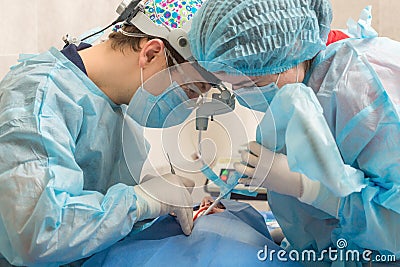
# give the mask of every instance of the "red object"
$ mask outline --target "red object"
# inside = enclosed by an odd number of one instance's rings
[[[203,207],[199,209],[196,213],[193,218],[193,222],[194,221],[198,218],[200,214],[208,209],[208,207]]]
[[[329,33],[327,42],[326,43],[327,46],[332,43],[348,38],[349,38],[349,36],[343,32],[339,30],[331,30]]]

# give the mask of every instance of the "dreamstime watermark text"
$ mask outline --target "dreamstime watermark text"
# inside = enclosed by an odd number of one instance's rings
[[[259,250],[257,254],[258,260],[263,261],[269,260],[272,261],[276,259],[283,262],[289,261],[304,262],[309,262],[336,261],[348,261],[381,262],[395,262],[396,260],[395,255],[384,255],[382,254],[374,255],[371,250],[365,250],[361,252],[357,250],[344,250],[347,246],[347,241],[342,238],[337,241],[337,249],[330,247],[324,250],[317,254],[315,250],[304,250],[300,252],[296,250],[289,250],[291,251],[268,249],[267,245],[264,246],[264,249]]]

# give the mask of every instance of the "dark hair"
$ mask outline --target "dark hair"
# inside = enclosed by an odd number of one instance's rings
[[[126,49],[131,49],[136,52],[141,51],[140,42],[143,38],[145,38],[149,40],[157,38],[162,40],[166,48],[171,54],[167,53],[168,63],[168,67],[175,65],[171,56],[175,59],[178,64],[184,63],[185,59],[169,44],[170,43],[162,38],[149,35],[145,37],[134,37],[127,36],[119,32],[112,32],[109,36],[111,43],[111,48],[115,50],[119,49],[122,53]],[[143,32],[139,30],[136,26],[132,25],[125,25],[121,27],[125,31],[129,33],[133,33],[144,34]]]

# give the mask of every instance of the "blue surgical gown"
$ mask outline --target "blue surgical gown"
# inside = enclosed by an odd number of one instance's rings
[[[0,254],[14,265],[58,265],[86,257],[109,246],[124,237],[131,231],[136,219],[136,199],[133,187],[135,183],[123,159],[121,141],[123,118],[121,107],[115,104],[82,72],[56,49],[52,49],[39,55],[26,56],[19,65],[14,66],[0,84]],[[143,147],[132,147],[137,156],[136,161],[143,163],[146,154]],[[137,138],[143,142],[142,136],[131,135]]]
[[[348,39],[330,45],[316,57],[309,73],[304,82],[314,91],[323,111],[323,115],[339,150],[344,163],[355,169],[362,171],[364,177],[363,188],[355,188],[344,196],[340,196],[337,219],[322,210],[301,202],[295,198],[271,192],[269,194],[269,201],[271,208],[292,248],[298,250],[311,249],[319,251],[335,245],[339,239],[346,239],[348,249],[356,249],[360,251],[367,249],[380,253],[393,255],[400,259],[400,89],[400,43],[386,38],[371,38],[369,39]],[[325,193],[332,194],[327,187]],[[259,140],[262,144],[268,140]]]
[[[160,218],[150,227],[139,233],[133,234],[109,248],[95,255],[84,263],[84,267],[111,266],[117,266],[121,267],[130,266],[196,266],[200,267],[207,266],[269,266],[273,267],[282,266],[301,266],[301,264],[291,261],[288,255],[283,255],[282,260],[276,255],[283,250],[271,240],[263,217],[248,204],[230,200],[221,200],[226,208],[224,212],[199,217],[195,222],[192,233],[189,237],[184,236],[178,223],[169,215]]]

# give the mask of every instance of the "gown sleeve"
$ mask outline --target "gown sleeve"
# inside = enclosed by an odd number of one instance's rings
[[[34,66],[18,67],[9,73],[0,84],[0,237],[0,253],[13,265],[59,265],[86,257],[111,245],[126,236],[131,230],[137,218],[136,201],[134,187],[119,183],[112,186],[103,194],[96,191],[84,190],[85,175],[74,156],[81,123],[78,115],[76,120],[69,120],[61,114],[75,113],[82,115],[82,110],[69,106],[61,94],[52,96],[59,104],[59,109],[44,113],[45,98],[50,96],[46,92],[50,86],[59,86],[51,76],[56,74],[63,76],[62,67],[52,63],[42,63]],[[80,86],[73,79],[68,81],[71,86]]]

